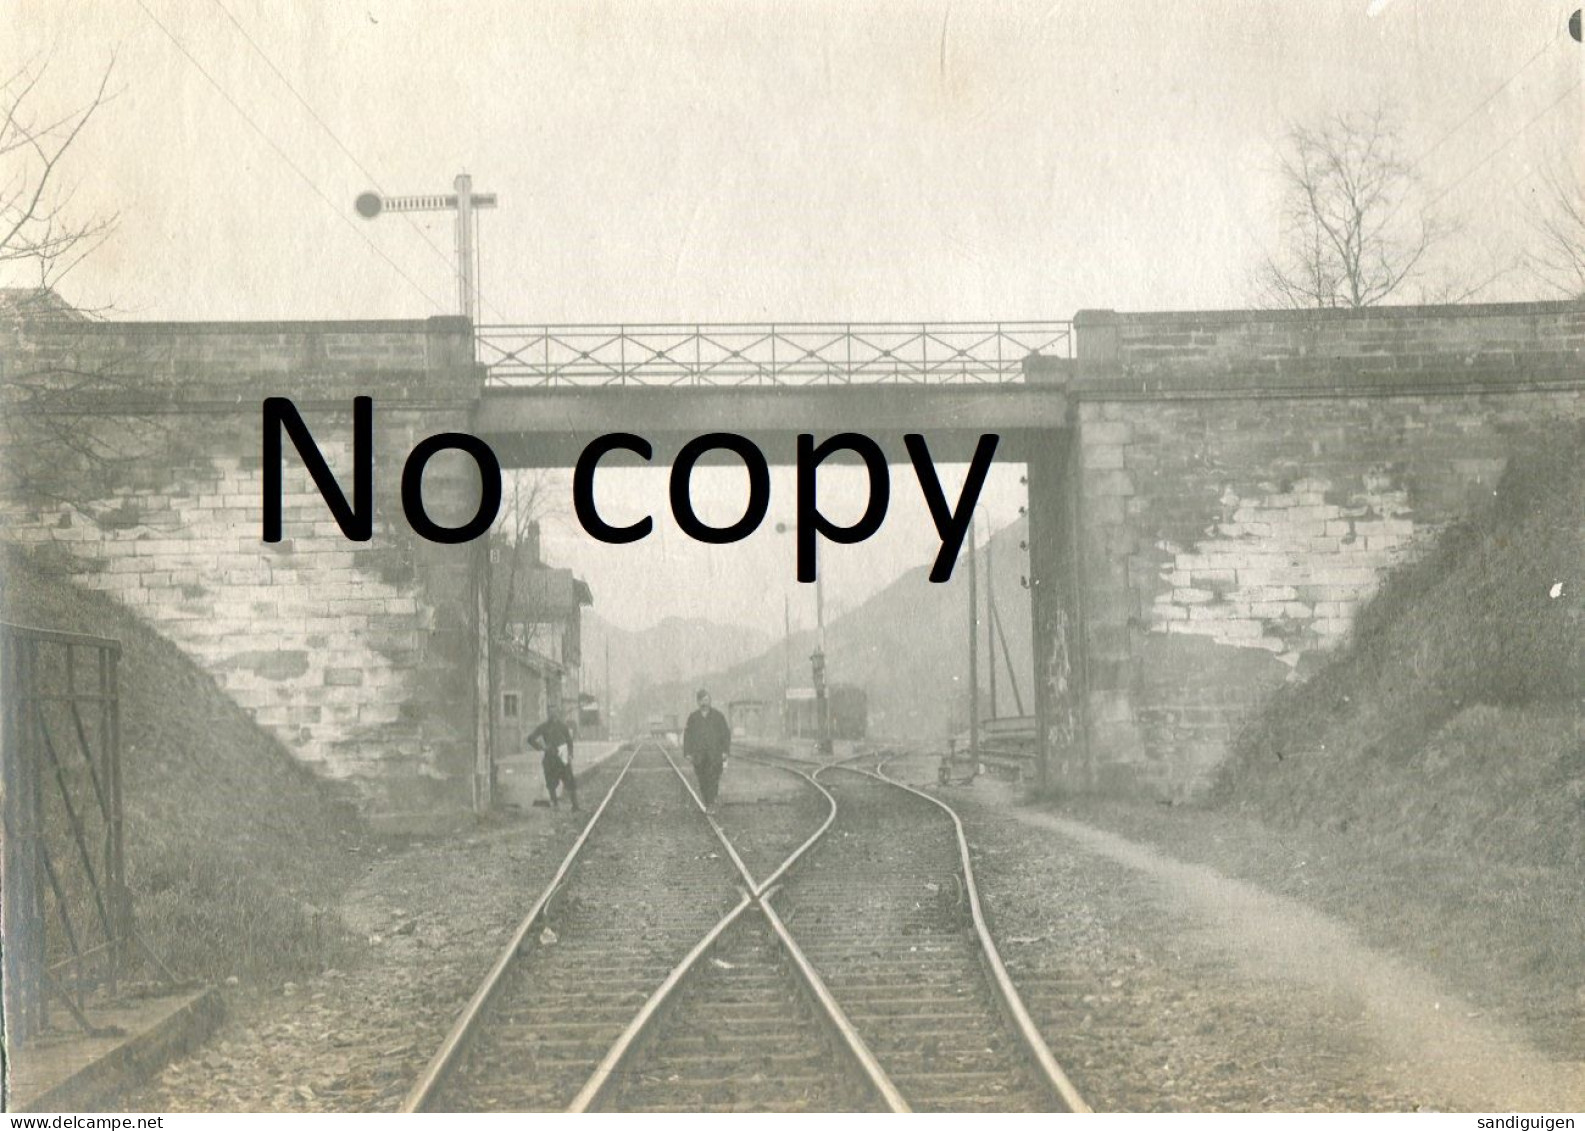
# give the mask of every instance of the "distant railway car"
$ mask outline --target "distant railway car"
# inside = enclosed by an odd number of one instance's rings
[[[772,737],[769,728],[773,724],[774,716],[767,711],[767,703],[758,699],[737,699],[729,702],[727,714],[733,736],[737,738],[761,739]]]
[[[864,739],[867,735],[867,695],[863,688],[844,684],[832,684],[827,691],[831,725],[831,734],[834,739]],[[792,688],[787,692],[786,707],[786,733],[791,737],[815,737],[818,733],[818,720],[814,690],[807,688]]]
[[[851,685],[836,684],[829,689],[832,732],[834,738],[857,740],[867,737],[867,695],[863,688]]]

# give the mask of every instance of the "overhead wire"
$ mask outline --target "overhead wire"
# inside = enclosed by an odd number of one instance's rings
[[[1559,33],[1555,31],[1553,37],[1546,42],[1517,69],[1509,75],[1483,99],[1462,117],[1456,124],[1441,135],[1409,165],[1410,171],[1420,166],[1428,157],[1472,120],[1477,114],[1494,100],[1538,60],[1556,42]]]
[[[1577,78],[1554,99],[1517,129],[1508,134],[1503,140],[1423,204],[1420,209],[1422,216],[1505,150],[1577,91],[1585,84],[1585,78]],[[1491,282],[1512,270],[1513,265],[1498,268],[1487,280],[1469,290],[1470,294],[1477,293]],[[1523,175],[1510,182],[1509,187],[1514,187],[1533,176],[1537,169],[1532,168]],[[1402,207],[1401,202],[1382,224],[1387,225]]]
[[[241,35],[247,43],[316,123],[365,177],[381,196],[390,195],[380,183],[380,179],[364,164],[280,69],[246,29],[220,0],[210,0]],[[446,253],[410,214],[399,213],[430,250],[449,267],[457,269],[456,257]],[[503,321],[509,320],[501,311],[482,299],[482,286],[474,286],[476,300],[483,305],[489,305],[492,312]],[[482,278],[482,268],[476,268],[475,274]],[[478,248],[476,223],[475,250]]]
[[[1422,210],[1427,210],[1443,199],[1476,172],[1496,157],[1521,136],[1560,105],[1585,83],[1585,79],[1577,78],[1543,109],[1510,134],[1501,142],[1424,204]]]
[[[218,82],[142,0],[137,0],[139,7],[242,118],[344,223],[396,272],[438,310],[446,308],[363,233]],[[210,0],[334,144],[382,195],[387,195],[378,178],[343,141],[220,0]],[[1410,163],[1410,171],[1419,166],[1521,76],[1557,41],[1557,33]],[[1545,108],[1461,174],[1423,205],[1422,212],[1439,202],[1497,156],[1582,85],[1578,79]],[[455,265],[455,258],[446,254],[410,215],[402,215],[431,251],[449,265]],[[503,318],[493,305],[484,303],[481,286],[475,285],[475,299]],[[475,212],[475,249],[478,256],[478,216]]]
[[[136,0],[139,7],[188,61],[244,121],[341,221],[384,262],[439,312],[448,313],[447,307],[436,299],[359,228],[330,197],[253,118],[214,77],[172,31],[154,14],[143,0]]]
[[[367,178],[373,188],[382,196],[390,195],[380,183],[380,179],[365,165],[281,70],[221,0],[210,1],[220,11],[280,82],[353,165]],[[418,222],[409,213],[398,213],[419,236],[430,250],[449,267],[456,269],[455,257],[440,248]],[[492,310],[503,322],[508,319],[492,306]]]
[[[1555,99],[1472,165],[1419,206],[1419,211],[1422,217],[1435,205],[1445,198],[1559,105],[1581,86],[1583,80],[1577,79]],[[1412,174],[1417,167],[1450,138],[1465,126],[1557,42],[1560,32],[1555,34],[1473,108],[1406,167],[1405,174]],[[1379,226],[1385,229],[1404,207],[1407,202],[1401,199]]]

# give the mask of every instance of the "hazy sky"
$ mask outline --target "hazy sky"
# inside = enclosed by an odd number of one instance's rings
[[[1304,3],[790,3],[285,3],[279,0],[111,0],[90,7],[51,0],[5,0],[0,62],[49,59],[42,103],[64,109],[79,101],[113,55],[117,95],[74,153],[75,209],[121,216],[117,237],[70,279],[68,298],[148,319],[411,317],[451,309],[451,226],[445,217],[357,219],[350,202],[374,183],[390,193],[444,192],[463,168],[502,205],[483,217],[483,321],[673,321],[1068,317],[1077,308],[1161,309],[1248,305],[1252,270],[1276,233],[1275,148],[1286,121],[1386,102],[1396,108],[1416,170],[1443,209],[1466,220],[1457,265],[1485,277],[1521,243],[1543,168],[1581,159],[1584,53],[1564,29],[1575,0],[1308,0]],[[658,535],[640,546],[606,550],[560,526],[550,544],[592,580],[601,611],[622,624],[699,611],[779,627],[782,594],[793,589],[791,542],[768,534],[739,554],[689,544],[660,513]],[[831,557],[832,599],[851,603],[934,548],[908,468],[898,468],[889,534]],[[665,504],[664,475],[631,475],[613,505]],[[988,511],[998,526],[1017,514],[1017,467],[1000,470]],[[1490,297],[1530,295],[1528,279],[1506,275]],[[778,476],[772,518],[790,509],[790,485]]]

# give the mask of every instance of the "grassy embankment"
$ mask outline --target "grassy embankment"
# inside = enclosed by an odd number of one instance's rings
[[[1353,927],[1362,939],[1431,972],[1481,1012],[1488,1011],[1528,1033],[1545,1050],[1576,1059],[1585,1037],[1585,783],[1585,436],[1577,430],[1516,457],[1486,507],[1443,535],[1424,558],[1397,571],[1359,616],[1347,645],[1311,680],[1284,690],[1244,729],[1208,803],[1175,808],[1066,800],[1062,807],[1075,815],[1321,909]]]
[[[120,639],[121,744],[124,785],[126,873],[137,930],[161,958],[182,978],[268,980],[304,975],[336,962],[344,940],[333,904],[355,867],[358,830],[354,817],[225,695],[195,663],[122,606],[105,596],[82,588],[9,547],[0,559],[3,594],[0,615],[14,623]]]
[[[1585,862],[1585,433],[1579,432],[1516,457],[1485,510],[1446,532],[1425,559],[1395,572],[1359,616],[1346,649],[1311,680],[1281,692],[1242,735],[1219,788],[1219,800],[1280,826],[1325,828],[1406,850],[1436,850],[1502,865],[1583,870]]]
[[[1182,829],[1175,849],[1305,900],[1352,922],[1366,939],[1422,962],[1475,1002],[1528,1029],[1546,1048],[1577,1054],[1585,1029],[1585,794],[1585,432],[1577,429],[1515,457],[1486,508],[1445,533],[1427,557],[1396,572],[1359,616],[1346,648],[1313,679],[1279,693],[1242,734],[1212,801],[1221,815],[1207,828]],[[1252,818],[1249,837],[1221,835],[1238,817]]]

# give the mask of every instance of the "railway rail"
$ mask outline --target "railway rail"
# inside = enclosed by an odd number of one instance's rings
[[[801,766],[786,758],[734,758],[733,792],[753,792],[754,803],[723,806],[720,820],[710,818],[669,748],[651,740],[634,748],[543,894],[539,896],[406,1099],[403,1110],[959,1110],[1088,1110],[1024,1012],[980,912],[967,846],[955,814],[935,798],[884,777],[884,766]]]

